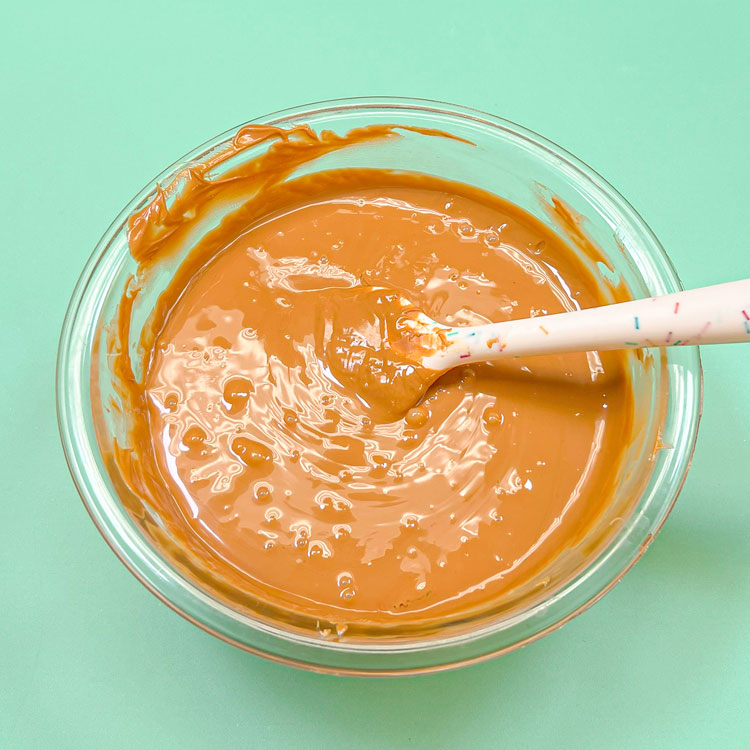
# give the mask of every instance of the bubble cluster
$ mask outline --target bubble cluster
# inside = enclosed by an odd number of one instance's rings
[[[337,576],[337,585],[339,589],[339,598],[346,602],[350,601],[357,595],[357,589],[355,584],[353,575],[350,572],[344,571]]]

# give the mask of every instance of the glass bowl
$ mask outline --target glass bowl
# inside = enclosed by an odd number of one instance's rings
[[[628,354],[634,388],[637,422],[614,497],[603,519],[608,533],[581,542],[579,559],[567,565],[567,574],[518,606],[478,615],[466,623],[423,634],[412,632],[380,638],[321,638],[319,633],[234,605],[221,591],[198,584],[155,537],[155,524],[145,524],[146,509],[135,506],[106,451],[118,430],[105,416],[106,382],[106,360],[95,346],[98,334],[111,319],[135,264],[128,251],[127,218],[155,197],[156,184],[169,184],[182,169],[231,140],[236,128],[203,144],[156,177],[126,206],[101,239],[85,267],[71,299],[62,330],[57,369],[57,408],[63,447],[75,484],[95,525],[118,557],[147,588],[182,616],[221,639],[265,657],[320,671],[374,675],[406,674],[461,666],[521,647],[567,622],[607,592],[633,566],[662,526],[684,482],[696,439],[702,399],[701,365],[697,348],[673,348]],[[339,167],[375,167],[422,172],[484,188],[521,206],[568,239],[571,247],[591,241],[602,258],[590,266],[605,290],[622,283],[633,298],[680,291],[678,276],[654,234],[630,205],[594,171],[556,145],[508,121],[472,109],[431,101],[376,98],[331,101],[280,111],[249,122],[287,127],[303,124],[340,133],[366,125],[390,123],[445,131],[462,139],[431,138],[406,130],[401,138],[378,141],[343,150],[305,166],[305,170]],[[583,218],[581,227],[560,224],[550,207],[555,197]],[[167,281],[164,273],[153,276],[148,297],[154,300]],[[133,340],[137,339],[139,325],[133,325]]]

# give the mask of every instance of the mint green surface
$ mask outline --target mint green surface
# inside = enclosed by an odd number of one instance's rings
[[[0,18],[0,221],[2,366],[0,370],[0,749],[416,747],[449,748],[750,748],[750,346],[705,349],[704,417],[693,469],[666,528],[643,559],[608,596],[563,629],[517,653],[457,672],[393,680],[369,680],[312,675],[244,654],[199,631],[159,603],[118,563],[89,520],[67,473],[56,430],[53,378],[58,333],[73,284],[95,243],[119,210],[150,177],[204,139],[247,119],[276,109],[324,98],[376,94],[442,99],[484,109],[527,126],[564,146],[600,172],[636,206],[663,242],[688,287],[750,276],[748,120],[750,116],[750,12],[746,3],[634,2],[429,3],[195,2],[135,2],[12,3]]]

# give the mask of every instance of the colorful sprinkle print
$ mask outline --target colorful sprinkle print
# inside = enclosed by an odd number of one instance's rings
[[[580,312],[588,317],[578,318],[578,312],[554,315],[534,321],[533,316],[527,320],[509,321],[490,327],[444,328],[445,334],[451,341],[448,360],[483,359],[490,356],[487,349],[497,356],[508,347],[501,341],[513,335],[512,358],[562,351],[583,351],[589,343],[592,348],[611,349],[652,348],[695,345],[710,343],[750,341],[750,278],[742,281],[658,297],[643,299]]]

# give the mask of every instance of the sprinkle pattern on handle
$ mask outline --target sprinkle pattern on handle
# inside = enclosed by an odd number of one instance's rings
[[[458,364],[502,358],[579,351],[604,350],[742,342],[750,342],[750,279],[746,279],[687,291],[573,312],[477,326],[452,328],[435,323],[435,327],[442,331],[449,344],[445,349],[422,359],[422,364],[434,370],[448,369]]]

